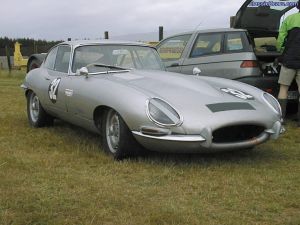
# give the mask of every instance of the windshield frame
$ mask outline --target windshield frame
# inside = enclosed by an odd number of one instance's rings
[[[160,71],[166,71],[165,67],[158,53],[156,48],[151,46],[145,45],[132,44],[114,43],[100,44],[96,43],[93,43],[89,44],[79,44],[75,46],[74,45],[72,49],[70,69],[70,74],[68,75],[78,75],[73,70],[74,58],[77,48],[89,46],[118,46],[131,47],[150,48],[153,52],[155,56],[159,63],[161,70],[157,70]],[[142,70],[144,69],[130,68],[125,68],[125,70],[113,70],[103,71],[94,73],[89,73],[90,75],[101,74],[116,73],[120,72],[120,73],[129,71],[132,69]],[[147,70],[149,69],[145,69],[143,70]]]

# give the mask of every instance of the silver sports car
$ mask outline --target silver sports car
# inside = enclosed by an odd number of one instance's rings
[[[40,127],[53,124],[54,117],[74,124],[101,135],[103,148],[117,159],[137,154],[144,149],[163,152],[197,153],[203,152],[228,151],[238,149],[249,149],[270,139],[277,139],[283,129],[281,122],[281,108],[274,97],[254,87],[238,82],[226,79],[197,76],[197,70],[194,76],[188,76],[165,71],[158,54],[154,48],[140,43],[104,41],[77,41],[62,43],[52,48],[40,68],[32,70],[28,73],[22,86],[25,90],[29,123],[34,127]]]

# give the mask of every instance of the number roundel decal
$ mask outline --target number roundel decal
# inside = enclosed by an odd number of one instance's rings
[[[222,91],[231,95],[237,97],[241,99],[248,100],[254,100],[254,97],[251,95],[247,93],[243,92],[239,90],[237,90],[230,88],[221,88],[221,92]]]
[[[56,103],[57,99],[58,92],[58,88],[61,80],[61,78],[57,78],[53,80],[50,84],[48,90],[49,97],[52,103]]]

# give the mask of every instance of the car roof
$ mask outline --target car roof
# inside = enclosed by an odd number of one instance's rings
[[[215,29],[208,29],[198,30],[186,32],[180,33],[174,35],[168,36],[171,37],[181,35],[190,34],[197,33],[195,34],[202,33],[211,33],[228,32],[244,32],[248,30],[242,29],[226,28],[217,28]]]
[[[74,46],[91,45],[103,45],[108,44],[121,45],[138,46],[145,46],[149,47],[149,45],[145,43],[139,42],[122,41],[114,40],[110,40],[105,39],[101,40],[83,40],[67,41],[59,44],[66,44]]]

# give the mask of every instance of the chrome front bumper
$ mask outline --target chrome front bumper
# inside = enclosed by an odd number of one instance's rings
[[[255,146],[263,143],[270,139],[277,139],[284,130],[281,122],[277,121],[271,129],[266,130],[259,136],[250,140],[243,141],[239,142],[229,143],[213,143],[212,131],[209,129],[205,129],[198,135],[175,135],[169,134],[162,136],[158,136],[146,135],[139,131],[134,131],[132,132],[137,141],[146,148],[150,150],[162,152],[187,153],[215,152],[222,151],[228,151],[238,149],[244,149],[251,148]]]

